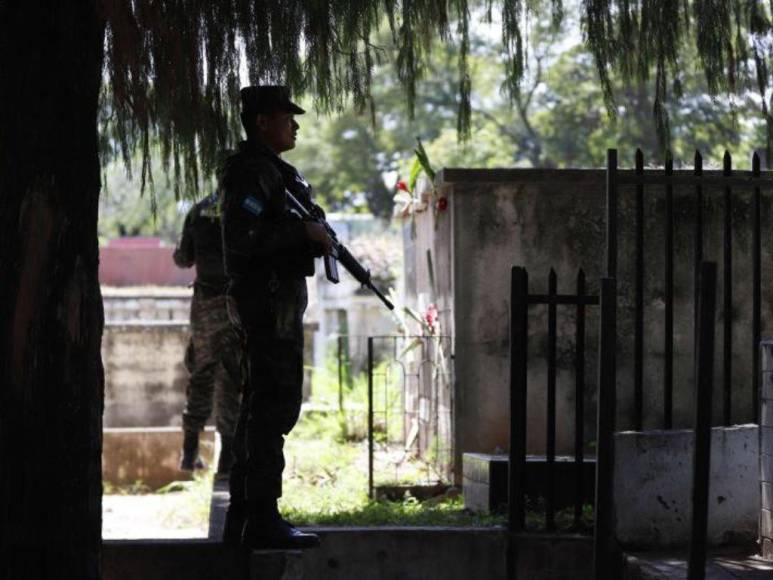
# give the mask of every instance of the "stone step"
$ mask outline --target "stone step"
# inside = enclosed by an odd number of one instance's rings
[[[103,580],[168,580],[176,578],[188,580],[303,580],[303,555],[297,551],[266,551],[254,552],[248,560],[237,550],[220,543],[207,540],[115,540],[103,542]]]
[[[237,550],[209,540],[178,540],[106,541],[103,545],[103,580],[166,580],[180,578],[187,580],[318,580],[366,580],[371,578],[393,580],[445,580],[500,579],[506,577],[506,531],[501,527],[474,528],[422,527],[392,527],[308,528],[321,536],[321,547],[301,552],[257,552],[252,556],[251,577],[244,559]],[[519,535],[516,540],[518,579],[545,580],[591,580],[592,538],[588,536],[549,534]]]
[[[463,491],[465,508],[478,513],[486,513],[505,510],[508,492],[508,454],[463,453]],[[576,487],[574,456],[561,455],[555,457],[556,508],[574,506]],[[528,455],[526,459],[525,492],[527,496],[535,498],[542,494],[547,487],[547,461],[545,455]],[[594,504],[595,478],[595,457],[584,457],[582,472],[584,503]]]

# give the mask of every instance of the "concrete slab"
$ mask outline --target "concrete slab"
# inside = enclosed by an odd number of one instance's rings
[[[220,543],[203,540],[143,540],[139,541],[109,541],[103,543],[103,580],[165,580],[180,578],[188,580],[302,580],[303,576],[302,553],[295,551],[272,551],[258,552],[248,555]]]
[[[624,558],[624,567],[623,580],[687,580],[687,574],[686,553],[664,552],[626,554]],[[753,580],[767,578],[773,578],[773,563],[764,561],[757,556],[747,552],[730,549],[712,554],[707,562],[706,573],[706,580],[733,580],[746,579]]]
[[[619,541],[630,549],[667,549],[686,546],[689,536],[694,436],[691,430],[622,432],[615,435],[615,491],[616,533]],[[757,425],[740,425],[726,428],[714,427],[712,433],[708,541],[710,545],[739,544],[757,539],[760,495],[759,472],[759,442]]]
[[[111,428],[103,430],[102,474],[103,481],[114,486],[130,486],[139,482],[152,490],[158,489],[174,481],[184,481],[192,479],[190,472],[180,471],[179,466],[183,435],[180,427],[140,427],[138,428]],[[215,432],[213,427],[207,427],[200,437],[200,454],[207,465],[215,465]]]
[[[506,510],[508,488],[508,454],[463,453],[463,491],[465,508],[478,513],[488,513]],[[556,507],[560,509],[574,504],[577,483],[574,456],[560,455],[555,457],[556,483]],[[524,485],[524,491],[527,496],[536,498],[543,494],[547,484],[547,463],[545,455],[528,455],[526,459],[526,471]],[[584,501],[589,504],[594,504],[595,476],[595,457],[585,457],[582,470]]]
[[[374,527],[370,528],[308,528],[321,536],[322,547],[298,553],[284,553],[285,563],[279,562],[277,553],[262,553],[257,557],[265,571],[281,569],[286,576],[267,575],[258,577],[268,579],[296,580],[301,562],[303,580],[364,580],[368,579],[401,580],[437,580],[504,579],[506,575],[506,533],[503,528]],[[248,578],[244,555],[217,542],[206,540],[106,541],[103,547],[104,580],[157,580],[175,578],[190,580],[241,580]],[[591,580],[592,546],[590,537],[534,534],[518,536],[518,579],[541,580]],[[265,558],[273,559],[269,567]]]

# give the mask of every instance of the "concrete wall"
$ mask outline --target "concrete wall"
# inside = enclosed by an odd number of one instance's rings
[[[105,427],[149,427],[181,425],[181,414],[184,407],[188,373],[183,364],[184,355],[189,336],[188,323],[142,321],[144,322],[106,324],[102,344],[102,358],[105,369],[105,406],[103,418]]]
[[[762,557],[773,562],[773,340],[764,340],[761,345],[761,408],[760,431],[760,488],[761,500],[760,511],[759,540]]]
[[[687,430],[622,432],[615,436],[615,484],[614,495],[617,539],[624,545],[649,549],[686,546],[689,539],[690,529],[694,433]],[[760,501],[758,428],[755,424],[727,428],[716,427],[712,431],[708,540],[710,544],[749,542],[756,540]]]
[[[116,487],[125,487],[140,482],[151,489],[156,490],[173,481],[189,479],[193,479],[193,473],[179,470],[180,455],[183,437],[182,431],[174,427],[145,427],[141,428],[106,428],[103,433],[102,458],[102,481]],[[200,456],[207,466],[215,466],[215,433],[213,427],[207,427],[200,439]]]
[[[478,170],[444,169],[436,179],[437,192],[448,199],[448,211],[435,215],[430,210],[415,215],[415,224],[406,221],[406,288],[416,297],[431,293],[426,264],[426,250],[433,252],[437,300],[444,315],[444,328],[455,336],[457,459],[464,451],[489,453],[508,448],[508,348],[510,271],[513,264],[528,268],[532,292],[545,293],[550,267],[557,269],[559,293],[574,293],[577,269],[585,269],[589,290],[596,294],[604,260],[605,217],[604,212],[605,172],[601,170]],[[683,428],[692,423],[693,226],[695,215],[691,190],[676,189],[674,206],[676,214],[675,298],[674,425]],[[663,346],[663,192],[653,187],[647,191],[645,207],[646,263],[645,286],[645,429],[662,425]],[[734,238],[733,418],[738,423],[751,421],[751,305],[750,196],[743,192],[736,195],[733,218]],[[633,425],[633,264],[634,190],[621,187],[619,205],[618,426],[625,430]],[[532,307],[530,323],[529,370],[528,452],[544,453],[546,370],[546,307]],[[558,453],[572,451],[574,394],[573,350],[574,316],[571,307],[558,309]],[[595,433],[595,394],[597,355],[597,309],[591,307],[587,321],[586,398],[586,432],[591,440]],[[721,273],[722,227],[721,191],[705,191],[705,259],[719,260]],[[717,356],[715,418],[721,417],[721,356]],[[763,293],[763,331],[773,318],[773,295]],[[763,281],[773,275],[773,254],[763,247]],[[763,232],[770,228],[771,196],[763,192]],[[717,332],[717,351],[722,348],[721,332]],[[723,304],[721,287],[717,304]]]
[[[503,528],[439,528],[374,527],[366,528],[341,527],[312,529],[321,536],[321,547],[300,552],[260,552],[266,558],[301,558],[303,580],[462,580],[479,579],[491,580],[507,578],[505,558],[507,535]],[[126,541],[106,541],[103,545],[103,579],[108,580],[166,580],[170,578],[185,578],[189,580],[234,580],[248,577],[236,564],[241,561],[234,549],[218,541],[194,540],[132,540]],[[532,534],[517,537],[518,560],[515,578],[533,580],[586,580],[592,578],[592,545],[589,537]],[[291,578],[299,576],[272,576],[264,569],[261,578]]]
[[[106,320],[102,342],[102,358],[105,370],[105,408],[103,418],[105,428],[181,426],[189,374],[183,363],[190,332],[188,320],[190,297],[190,290],[159,293],[119,291],[112,289],[106,292],[105,304]],[[304,322],[306,348],[304,354],[304,397],[309,398],[314,352],[314,336],[319,326],[312,322]]]
[[[128,237],[112,240],[100,249],[99,279],[100,283],[111,286],[121,286],[126,287],[147,285],[164,286],[185,286],[191,283],[195,276],[195,268],[181,269],[176,266],[172,258],[174,247],[165,243],[158,238]]]

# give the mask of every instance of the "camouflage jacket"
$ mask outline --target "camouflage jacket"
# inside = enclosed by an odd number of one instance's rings
[[[196,203],[187,214],[180,239],[173,254],[173,258],[177,266],[183,268],[196,267],[196,288],[209,296],[221,294],[225,291],[227,280],[224,269],[222,245],[220,210],[217,194],[213,194]]]

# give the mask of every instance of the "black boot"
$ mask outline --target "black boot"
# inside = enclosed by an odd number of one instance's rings
[[[242,534],[246,517],[246,512],[243,505],[237,504],[229,504],[226,515],[223,531],[223,543],[236,547],[241,544]]]
[[[283,550],[292,550],[312,548],[319,546],[320,541],[317,535],[300,531],[281,517],[276,506],[276,499],[265,503],[256,509],[252,509],[247,515],[242,535],[242,546],[249,549],[256,550],[276,549]]]
[[[192,471],[195,469],[204,469],[205,465],[199,456],[199,433],[196,431],[188,431],[187,429],[184,433],[182,456],[180,464],[180,469],[184,471]]]
[[[231,468],[234,462],[233,445],[233,437],[221,437],[221,447],[216,476],[225,478],[230,474]]]

